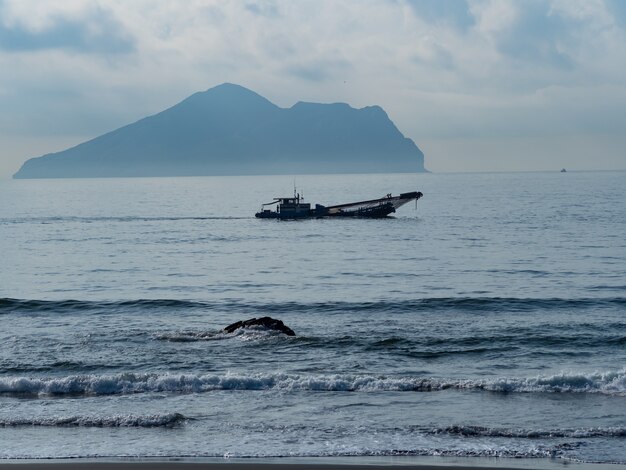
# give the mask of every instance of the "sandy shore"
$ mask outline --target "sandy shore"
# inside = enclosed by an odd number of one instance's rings
[[[46,462],[0,463],[0,469],[4,469],[35,470],[171,470],[273,470],[370,470],[384,470],[397,469],[408,470],[412,469],[419,470],[458,470],[465,467],[444,465],[373,465],[365,464],[361,465],[347,464],[311,464],[277,463],[233,463],[229,462],[219,463],[171,462],[93,462],[70,461],[50,463]],[[493,470],[497,468],[504,470],[506,467],[467,467],[474,470],[482,468]]]
[[[282,462],[284,463],[247,463],[225,462],[221,463],[207,462],[111,462],[73,461],[63,462],[24,462],[0,463],[0,469],[14,469],[19,466],[19,470],[133,470],[242,470],[329,470],[382,470],[397,469],[408,470],[412,469],[419,470],[458,470],[464,467],[444,465],[399,465],[357,464],[315,464]],[[492,470],[496,468],[504,469],[506,467],[483,467]],[[475,470],[482,467],[469,467]]]
[[[298,459],[258,460],[189,461],[185,460],[173,461],[139,460],[98,461],[90,460],[44,461],[18,460],[0,462],[0,470],[180,470],[339,470],[458,470],[462,469],[473,470],[515,470],[526,469],[553,470],[567,468],[571,470],[621,470],[626,468],[624,465],[597,464],[582,464],[559,460],[529,459],[473,459],[427,458],[416,460],[388,460],[372,459],[355,461],[351,459],[341,460],[325,460],[315,459],[315,461]]]

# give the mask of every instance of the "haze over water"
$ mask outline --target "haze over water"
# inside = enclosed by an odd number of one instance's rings
[[[110,456],[305,456],[436,455],[521,457],[626,463],[626,275],[626,172],[550,173],[343,175],[297,177],[296,184],[309,203],[342,203],[419,189],[425,194],[416,207],[404,206],[393,218],[280,222],[253,218],[261,203],[293,192],[292,177],[174,178],[4,181],[0,183],[0,321],[0,458],[49,458]],[[261,330],[226,335],[219,330],[233,321],[266,315],[281,319],[299,334],[293,338]]]

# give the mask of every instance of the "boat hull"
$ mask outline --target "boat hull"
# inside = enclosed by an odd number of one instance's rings
[[[257,212],[255,215],[256,218],[269,219],[273,219],[292,220],[312,218],[316,217],[309,214],[282,214],[278,212],[274,211],[264,210],[265,211]]]
[[[328,213],[328,211],[321,212],[312,209],[309,214],[297,214],[299,215],[289,214],[285,215],[274,211],[264,211],[256,213],[254,217],[265,219],[272,219],[293,220],[315,218],[336,217],[369,218],[383,218],[395,212],[395,208],[391,205],[388,206],[354,211],[341,211],[333,213]]]
[[[265,219],[294,220],[300,219],[334,217],[373,218],[383,218],[395,212],[397,208],[413,200],[417,200],[422,197],[422,192],[408,192],[395,197],[388,195],[383,198],[338,205],[328,207],[317,204],[313,209],[307,204],[306,210],[302,210],[302,206],[296,203],[295,207],[289,204],[287,211],[286,209],[274,211],[266,209],[256,213],[254,217]]]

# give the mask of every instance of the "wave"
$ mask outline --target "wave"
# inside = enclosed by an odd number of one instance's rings
[[[236,338],[245,341],[265,340],[279,337],[282,338],[292,338],[279,331],[259,325],[255,325],[250,327],[240,328],[230,333],[228,333],[221,329],[212,331],[186,331],[168,332],[153,334],[153,339],[172,342],[187,342],[210,341],[229,339]]]
[[[143,299],[116,301],[47,300],[0,298],[0,314],[12,313],[65,312],[111,310],[121,309],[125,311],[169,308],[174,309],[197,309],[246,312],[263,312],[269,314],[301,312],[342,313],[342,312],[369,311],[384,313],[406,313],[448,310],[459,310],[469,312],[520,312],[540,310],[578,310],[583,309],[621,307],[626,306],[626,297],[564,299],[560,298],[511,298],[489,297],[443,297],[428,298],[397,301],[356,302],[330,302],[308,303],[287,302],[277,303],[252,303],[224,302],[216,303],[186,300],[168,299]]]
[[[523,449],[514,449],[502,447],[495,447],[483,446],[469,449],[443,448],[394,449],[374,451],[338,452],[332,452],[311,454],[310,456],[331,457],[356,456],[371,457],[392,457],[396,456],[419,457],[464,457],[513,458],[517,459],[524,458],[566,458],[564,453],[578,446],[574,443],[563,443],[551,446],[539,445]]]
[[[126,427],[151,428],[158,427],[173,427],[181,424],[188,419],[180,413],[170,413],[168,414],[159,414],[142,416],[130,415],[118,415],[105,417],[89,416],[52,417],[36,418],[0,418],[0,427],[18,427],[22,426],[41,427],[101,427],[105,428]]]
[[[448,390],[477,390],[498,393],[587,393],[626,396],[626,368],[619,371],[599,372],[588,374],[564,373],[551,376],[528,378],[470,379],[446,379],[423,377],[393,377],[345,375],[311,375],[265,374],[239,375],[235,374],[215,375],[128,373],[113,375],[74,375],[58,378],[0,377],[0,394],[7,396],[90,396],[165,392],[172,393],[202,393],[221,390],[246,390],[250,391],[273,390],[284,392],[310,391],[315,392],[433,392]]]
[[[536,430],[499,428],[492,428],[479,426],[463,425],[452,425],[454,426],[429,428],[419,428],[415,431],[425,434],[429,434],[438,435],[443,434],[466,437],[496,437],[526,439],[574,438],[579,439],[586,438],[609,437],[626,437],[626,427],[590,428],[568,429]]]
[[[227,461],[232,458],[242,459],[311,458],[362,457],[449,457],[506,458],[525,459],[557,458],[567,461],[585,463],[586,460],[570,458],[567,453],[580,446],[575,443],[563,443],[550,446],[539,445],[526,448],[514,449],[484,446],[468,449],[446,448],[401,448],[374,450],[364,449],[328,451],[329,450],[311,451],[291,451],[282,453],[264,452],[186,452],[148,453],[138,456],[149,459],[223,459]],[[33,461],[55,459],[101,459],[138,458],[137,452],[122,452],[118,453],[100,453],[81,455],[58,455],[41,457],[28,455],[4,457],[13,460],[29,460]],[[620,464],[624,462],[617,461],[613,462],[600,462]],[[589,463],[601,463],[594,461],[589,461]],[[289,462],[284,462],[287,468]]]
[[[283,454],[261,453],[251,454],[231,452],[224,454],[211,453],[190,455],[183,456],[185,457],[222,458],[226,459],[233,458],[278,458],[309,457],[313,458],[336,457],[460,457],[497,458],[513,458],[517,459],[528,458],[532,459],[549,458],[561,458],[567,460],[572,460],[567,457],[566,452],[578,446],[576,444],[565,443],[552,446],[539,445],[524,449],[510,449],[502,447],[485,447],[465,449],[447,448],[424,448],[406,449],[362,450],[295,452]]]
[[[365,343],[363,338],[354,338],[354,342],[363,343],[366,348],[373,351],[384,350],[405,355],[410,357],[429,358],[451,355],[463,355],[490,352],[507,352],[515,348],[523,347],[526,354],[530,356],[573,355],[586,354],[588,350],[579,348],[603,348],[626,344],[626,323],[606,323],[597,327],[593,327],[577,324],[576,330],[565,334],[558,331],[551,333],[542,325],[536,325],[485,334],[475,334],[444,337],[426,334],[419,336],[406,337],[395,336]]]
[[[44,300],[26,300],[7,298],[0,298],[0,314],[5,313],[19,312],[28,313],[46,312],[88,311],[121,308],[125,307],[129,309],[137,308],[144,309],[169,307],[174,308],[200,308],[207,307],[210,305],[198,302],[170,299],[145,299],[121,301],[93,301],[67,300],[52,301]]]
[[[250,219],[254,217],[207,216],[180,216],[176,217],[152,216],[108,216],[91,217],[69,216],[52,216],[50,217],[35,217],[13,218],[6,218],[0,219],[0,224],[34,223],[39,224],[65,223],[70,222],[78,223],[117,222],[125,223],[128,222],[146,222],[189,221],[226,220],[237,220]]]

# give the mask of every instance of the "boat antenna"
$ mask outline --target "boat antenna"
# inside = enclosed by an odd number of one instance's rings
[[[294,192],[293,195],[294,193],[294,198],[296,198],[296,179],[294,176],[293,181]]]

